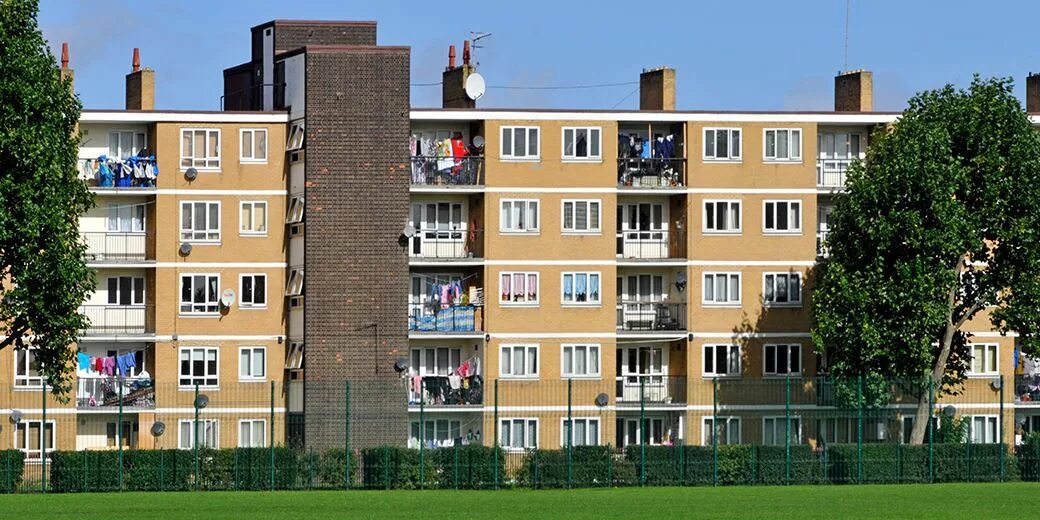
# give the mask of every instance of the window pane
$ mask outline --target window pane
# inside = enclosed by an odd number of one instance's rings
[[[515,155],[519,157],[523,157],[527,155],[523,152],[526,150],[526,133],[522,130],[514,132],[514,144],[513,146]]]
[[[535,128],[531,128],[529,131],[529,156],[534,157],[538,156],[539,151],[538,148],[538,141],[539,129]]]
[[[704,140],[705,148],[704,155],[707,157],[715,157],[715,130],[706,130],[704,136]]]
[[[513,154],[512,141],[512,136],[513,130],[510,128],[502,128],[502,156],[509,156]]]

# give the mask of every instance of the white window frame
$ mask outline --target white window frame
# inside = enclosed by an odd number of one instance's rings
[[[763,374],[766,376],[801,376],[804,369],[802,355],[802,345],[794,343],[782,343],[778,344],[771,343],[763,345]],[[781,350],[785,350],[787,361],[787,371],[781,373],[778,369]],[[796,358],[798,365],[798,371],[791,370],[791,361]],[[768,358],[773,357],[773,371],[768,370]]]
[[[537,307],[540,303],[540,273],[535,271],[503,271],[498,274],[499,284],[499,301],[501,306],[530,307]],[[520,298],[513,292],[514,280],[515,277],[522,277],[524,286],[524,294]],[[530,297],[532,293],[531,288],[531,277],[533,277],[534,291],[534,298]],[[503,278],[509,276],[508,286]]]
[[[803,303],[803,296],[804,290],[802,273],[797,271],[790,271],[786,272],[763,272],[763,288],[762,295],[763,305],[770,307],[801,307]],[[787,285],[787,302],[777,302],[778,288],[780,285],[781,276]],[[797,298],[793,298],[791,288],[797,286]],[[793,278],[797,279],[796,284]],[[770,284],[770,277],[772,281]]]
[[[262,448],[267,447],[268,438],[267,425],[266,419],[240,419],[238,422],[238,442],[237,446],[240,448]],[[261,431],[260,440],[259,444],[253,441],[258,425]],[[248,427],[248,438],[243,440],[243,427]]]
[[[597,446],[601,445],[602,431],[602,423],[598,417],[572,417],[574,424],[581,423],[585,424],[585,437],[579,442],[576,437],[576,429],[572,428],[571,433],[571,446]],[[561,417],[560,430],[561,447],[567,447],[567,433],[568,417]],[[596,424],[596,433],[593,437],[589,431],[589,424]]]
[[[285,369],[292,370],[302,369],[305,349],[303,341],[291,341],[289,344],[286,354]]]
[[[184,200],[179,202],[180,212],[179,219],[180,233],[179,237],[182,242],[189,242],[195,244],[219,244],[221,240],[221,230],[222,210],[220,201],[190,200]],[[205,228],[201,230],[196,230],[195,214],[196,205],[204,205],[206,218]],[[185,215],[187,205],[190,221],[189,226],[185,228]],[[210,213],[215,206],[216,210],[216,222],[211,222]]]
[[[146,203],[132,203],[128,204],[120,203],[111,203],[107,205],[106,226],[106,232],[112,234],[116,233],[127,234],[145,234],[147,228]],[[129,224],[129,229],[124,229],[124,224]]]
[[[119,276],[108,276],[106,279],[106,305],[111,306],[129,307],[133,306],[136,307],[144,305],[147,297],[145,279],[143,276],[133,276],[121,275]],[[122,286],[125,283],[129,284],[130,301],[127,303],[120,303],[120,297],[122,293]],[[115,291],[112,290],[113,282],[115,286]],[[140,288],[139,292],[135,289]]]
[[[245,309],[263,309],[267,308],[268,296],[267,298],[268,281],[268,277],[266,273],[241,273],[239,276],[239,307]],[[256,278],[263,278],[262,303],[256,303],[257,287]],[[247,277],[252,279],[252,301],[246,301],[245,282]]]
[[[964,415],[963,418],[967,423],[967,427],[965,433],[966,437],[965,441],[974,444],[994,444],[999,442],[1000,430],[1000,420],[998,415],[988,414],[974,414],[972,415]],[[978,434],[975,423],[976,420],[982,420],[985,429],[982,432],[982,440],[976,440]]]
[[[742,205],[742,201],[738,199],[707,199],[702,202],[702,232],[706,234],[729,234],[733,235],[742,233],[743,210]],[[736,206],[736,227],[731,226],[720,230],[717,215],[716,207],[720,204],[725,204],[727,209],[723,212],[726,216],[728,224],[732,224],[730,216],[733,206]],[[713,227],[709,227],[708,222],[709,210],[713,216],[714,223]]]
[[[220,376],[220,351],[218,347],[202,346],[188,346],[178,348],[177,366],[178,374],[178,384],[181,389],[191,390],[195,388],[195,383],[198,382],[198,388],[213,389],[219,388]],[[203,375],[197,375],[190,373],[191,367],[195,362],[192,357],[195,352],[201,352],[203,356]],[[210,352],[215,353],[215,359],[216,367],[212,374],[205,368],[209,363],[207,359]],[[187,374],[183,373],[183,362],[182,355],[186,352],[188,353],[189,373]],[[189,380],[186,385],[182,380]]]
[[[289,206],[286,215],[285,224],[298,224],[304,221],[305,205],[305,199],[303,195],[292,196],[289,202]]]
[[[729,307],[740,306],[742,301],[742,273],[738,272],[703,272],[701,278],[702,285],[701,287],[702,305],[707,306]],[[724,278],[726,285],[727,300],[723,301],[719,301],[715,298],[719,291],[713,289],[717,286],[718,278]],[[705,290],[707,284],[706,279],[712,277],[712,298],[708,300]],[[734,277],[737,281],[737,293],[734,298],[730,293],[731,281]]]
[[[505,161],[522,161],[535,162],[540,160],[540,150],[541,152],[540,140],[541,134],[539,126],[502,126],[500,129],[500,160]],[[516,131],[523,131],[525,134],[525,143],[526,149],[523,154],[517,154],[515,148],[515,140],[514,135]],[[509,134],[508,144],[508,148],[506,136],[507,130]]]
[[[539,423],[539,419],[534,417],[506,417],[499,419],[499,447],[505,451],[522,451],[536,448],[540,445],[539,440],[540,432]],[[521,422],[523,430],[522,434],[523,438],[519,446],[515,445],[512,441],[513,425],[518,422]],[[530,433],[532,426],[534,430],[534,442],[532,446],[530,442],[531,437]]]
[[[996,343],[969,343],[971,358],[968,365],[967,376],[988,377],[1000,375],[1000,346]],[[975,371],[975,351],[977,347],[982,348],[984,357],[981,365],[982,371]],[[991,359],[995,367],[992,371],[989,368]]]
[[[56,431],[57,429],[56,420],[50,418],[45,422],[40,419],[22,419],[13,426],[13,441],[12,446],[25,454],[26,460],[40,460],[45,458],[49,458],[49,454],[55,451],[57,438]],[[38,425],[41,445],[39,449],[30,449],[30,433],[32,425]],[[24,424],[24,429],[21,436],[21,441],[22,447],[18,447],[19,443],[19,431]],[[46,433],[49,427],[50,432],[48,444],[46,437]]]
[[[33,376],[29,375],[36,356],[32,353],[37,349],[31,347],[24,349],[11,349],[13,359],[14,373],[13,386],[18,389],[39,389],[46,384],[46,378],[40,372],[40,367],[36,368],[37,375]],[[21,363],[19,361],[19,354],[26,354]],[[19,375],[19,368],[24,368],[25,375]]]
[[[201,419],[197,420],[198,436],[200,443],[200,448],[205,449],[219,449],[219,443],[220,439],[219,430],[220,423],[219,419],[211,418]],[[187,450],[194,449],[196,431],[193,431],[195,426],[195,421],[191,419],[182,419],[178,421],[178,449]],[[184,435],[184,425],[187,423],[189,435]],[[207,436],[211,439],[212,445],[206,440]]]
[[[265,381],[267,377],[267,350],[265,346],[243,346],[238,348],[239,381]],[[256,356],[262,356],[262,362],[260,366],[262,372],[258,375],[253,373],[253,368]],[[248,356],[248,360],[242,359]]]
[[[410,357],[411,361],[409,369],[410,375],[429,376],[450,376],[464,361],[462,347],[440,346],[430,346],[414,347],[410,349]]]
[[[540,211],[540,199],[517,199],[505,198],[499,200],[500,218],[500,232],[504,234],[538,234],[540,231],[540,224],[541,220]],[[518,204],[524,213],[524,225],[520,226],[515,222],[511,222],[512,225],[507,225],[507,217],[512,214]],[[532,214],[534,218],[532,226]],[[511,220],[521,220],[519,218]]]
[[[568,343],[561,345],[560,370],[562,379],[599,379],[601,375],[602,365],[602,349],[600,344],[594,343]],[[579,373],[574,370],[579,352],[583,352],[585,369],[584,373]],[[570,371],[566,368],[568,353],[571,355],[571,366]],[[591,361],[593,360],[592,353],[595,352],[595,370],[592,370]]]
[[[240,223],[239,228],[239,234],[242,236],[267,236],[268,232],[268,225],[269,205],[267,201],[240,201],[239,219]],[[256,229],[257,220],[256,215],[257,207],[263,205],[263,222],[260,230]],[[251,229],[246,229],[246,223],[243,219],[243,214],[248,207]]]
[[[242,128],[239,132],[239,159],[241,163],[250,164],[267,164],[269,142],[267,129],[263,128]],[[256,135],[263,135],[263,148],[261,157],[256,155],[257,147]],[[245,143],[245,137],[248,135],[250,139],[250,155],[245,155],[243,147]]]
[[[802,201],[798,199],[776,200],[763,200],[763,215],[762,219],[763,232],[766,234],[801,234],[803,227],[803,206]],[[781,204],[786,205],[787,217],[787,228],[781,229],[778,226]],[[797,226],[791,226],[792,218],[797,221]],[[772,226],[768,225],[769,216],[772,215]]]
[[[219,316],[220,308],[221,278],[219,273],[180,273],[180,282],[177,288],[179,292],[179,305],[178,310],[180,316]],[[208,299],[201,303],[194,302],[194,295],[197,289],[194,284],[196,277],[205,277],[204,283],[208,286],[211,278],[216,278],[216,290],[212,300]],[[183,301],[183,286],[185,278],[190,278],[192,284],[191,288],[192,298],[190,301]],[[202,310],[195,310],[196,307],[206,307]],[[190,309],[185,310],[185,306],[190,306]],[[213,310],[209,310],[212,306]]]
[[[742,159],[743,145],[743,133],[741,128],[729,127],[705,127],[702,131],[703,146],[702,147],[702,159],[706,162],[740,162]],[[727,136],[727,155],[720,157],[718,153],[716,136],[717,132],[726,132]],[[736,155],[732,154],[734,138],[734,134],[737,134],[738,150]],[[709,132],[711,135],[711,150],[709,154]]]
[[[561,302],[562,306],[597,306],[601,305],[603,296],[603,280],[602,272],[598,271],[566,271],[561,273]],[[586,277],[586,297],[585,301],[577,301],[577,279],[582,276]],[[569,276],[573,279],[571,299],[567,299],[565,279]],[[598,292],[595,298],[590,290],[591,286],[591,282],[594,277],[598,280]]]
[[[799,128],[767,128],[763,130],[763,162],[792,163],[799,163],[802,161],[803,131]],[[787,149],[785,152],[786,157],[780,157],[779,139],[781,133],[787,134]],[[774,136],[773,141],[773,150],[769,150],[769,136],[771,132]],[[795,146],[793,136],[798,135],[798,141]]]
[[[566,126],[561,128],[561,145],[562,159],[566,162],[598,162],[602,160],[602,127],[592,126],[585,127]],[[584,131],[586,135],[586,154],[583,156],[577,155],[577,139],[579,131]],[[568,153],[567,144],[568,133],[570,133],[571,140],[574,144],[574,149]],[[592,154],[593,142],[598,153]]]
[[[118,129],[113,129],[108,132],[108,151],[107,156],[112,159],[125,159],[129,157],[138,155],[141,150],[148,148],[147,133],[134,130]],[[129,138],[130,143],[123,143],[124,138]],[[113,137],[116,139],[113,144]]]
[[[431,419],[427,418],[420,432],[420,421],[411,421],[410,426],[410,446],[418,447],[420,439],[429,446],[431,442],[438,447],[447,447],[449,441],[453,446],[455,440],[465,435],[462,432],[462,421],[459,419]],[[453,432],[459,432],[457,436],[452,435]]]
[[[214,172],[220,171],[221,167],[221,130],[217,128],[181,128],[180,135],[181,141],[179,145],[180,149],[180,170],[185,171],[189,168],[194,168],[198,171],[203,172],[207,171]],[[205,148],[202,155],[196,155],[195,144],[195,134],[201,132],[204,134]],[[207,155],[211,136],[215,136],[216,140],[216,156],[211,156]],[[184,138],[186,133],[191,133],[191,149],[190,153],[185,149]]]
[[[743,348],[738,344],[706,344],[702,346],[702,373],[705,378],[738,378],[742,376],[743,362],[742,358]],[[726,372],[720,373],[716,364],[717,357],[717,352],[720,348],[726,350]],[[710,368],[705,360],[709,351],[711,352],[710,357],[712,366]],[[731,370],[735,359],[736,367]]]
[[[702,445],[711,446],[712,444],[713,433],[717,431],[714,426],[716,418],[721,422],[725,422],[726,428],[726,434],[724,439],[721,435],[715,437],[718,445],[742,444],[743,431],[741,418],[737,416],[706,416],[702,418]],[[732,442],[732,432],[734,423],[736,426],[736,442]]]
[[[762,419],[762,441],[763,445],[772,446],[785,446],[786,442],[783,437],[787,430],[787,416],[764,416]],[[800,416],[791,416],[790,421],[791,425],[790,438],[791,445],[801,444],[802,440],[802,425]],[[772,432],[769,431],[770,426],[766,426],[771,422]],[[773,436],[770,440],[770,432]]]
[[[287,139],[286,152],[292,152],[302,150],[305,144],[305,120],[299,120],[291,123]]]
[[[287,281],[285,295],[290,297],[301,296],[304,294],[305,272],[303,267],[294,267],[290,269],[290,273]]]
[[[563,199],[561,202],[561,228],[564,233],[571,234],[601,234],[602,212],[603,205],[601,199]],[[584,227],[579,227],[578,216],[577,210],[579,205],[585,205],[585,212]],[[592,217],[592,208],[594,204],[596,207],[596,218],[594,223]],[[568,217],[570,220],[570,227],[567,226]],[[571,210],[566,209],[569,203]]]
[[[539,344],[502,344],[499,348],[499,377],[502,379],[539,379],[541,355]],[[523,373],[516,373],[513,361],[513,350],[521,350],[523,353],[523,365],[524,369]],[[533,371],[531,371],[531,359],[532,353],[534,356]]]

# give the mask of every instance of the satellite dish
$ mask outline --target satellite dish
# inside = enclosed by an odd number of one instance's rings
[[[954,406],[952,405],[947,405],[947,406],[943,408],[943,414],[948,417],[953,417],[955,414],[956,410]]]
[[[206,408],[209,402],[208,396],[201,394],[195,399],[194,403],[195,407],[201,409]]]
[[[993,389],[998,390],[1002,387],[1002,380],[998,378],[991,381],[991,385]]]
[[[408,238],[414,237],[416,233],[416,230],[413,224],[409,223],[410,224],[406,224],[402,231],[402,235]]]
[[[399,373],[406,371],[409,367],[407,358],[400,358],[395,361],[394,370]]]
[[[235,293],[233,289],[225,289],[221,296],[220,302],[224,307],[229,308],[234,304],[235,300]]]
[[[483,137],[479,135],[472,138],[472,145],[478,148],[483,148],[485,143],[485,141]]]
[[[151,434],[155,437],[160,437],[165,431],[166,426],[163,422],[159,421],[153,423],[150,430]]]
[[[197,177],[198,172],[196,168],[192,167],[189,167],[185,172],[185,178],[189,181],[194,181]]]
[[[467,77],[464,88],[466,93],[469,98],[475,101],[482,97],[484,95],[486,87],[484,79],[479,73],[474,72]]]
[[[185,242],[180,244],[179,251],[182,256],[187,256],[191,253],[192,249],[192,245],[189,243]]]
[[[22,421],[23,413],[19,410],[12,410],[10,414],[10,419],[12,423],[16,424]]]
[[[608,397],[606,393],[601,393],[596,396],[595,401],[595,405],[602,407],[608,405]]]

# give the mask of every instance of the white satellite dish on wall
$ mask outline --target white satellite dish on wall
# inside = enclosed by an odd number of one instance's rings
[[[235,298],[235,293],[233,289],[225,289],[222,294],[220,299],[220,303],[226,308],[230,308],[234,304]]]
[[[474,72],[467,77],[464,87],[466,93],[469,98],[475,101],[482,97],[485,93],[486,87],[484,78],[478,73]]]

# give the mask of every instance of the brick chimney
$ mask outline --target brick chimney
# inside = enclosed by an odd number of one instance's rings
[[[1031,73],[1027,76],[1026,83],[1026,111],[1029,113],[1040,113],[1040,73]]]
[[[839,73],[834,79],[834,111],[839,112],[873,112],[873,95],[872,72],[860,69]]]
[[[644,69],[640,75],[640,98],[640,110],[664,110],[671,111],[675,110],[675,69],[667,67],[660,67],[651,69]]]
[[[133,48],[132,72],[126,76],[126,89],[125,93],[126,105],[126,110],[154,110],[155,71],[149,68],[142,69],[140,65],[140,55],[139,48]]]
[[[74,80],[74,71],[69,66],[69,47],[67,42],[63,42],[62,46],[60,62],[61,62],[60,73],[62,79],[68,78],[70,82],[70,90],[72,90],[72,83]]]
[[[448,65],[442,75],[442,108],[467,108],[471,109],[476,107],[476,102],[467,96],[465,90],[465,83],[470,74],[477,70],[470,64],[470,41],[464,41],[462,66],[456,66],[455,45],[449,45],[449,60]]]

